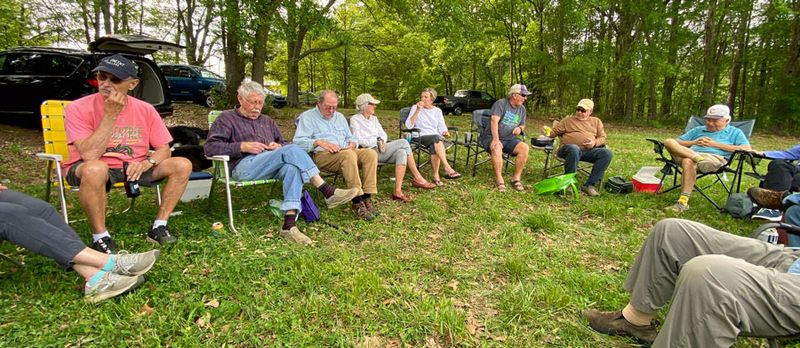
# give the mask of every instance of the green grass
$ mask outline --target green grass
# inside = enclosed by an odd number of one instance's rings
[[[379,193],[375,199],[382,215],[373,222],[356,221],[349,209],[321,210],[323,219],[339,225],[340,231],[319,223],[299,225],[317,244],[309,249],[287,243],[278,237],[279,221],[263,204],[281,193],[275,185],[235,190],[236,205],[261,208],[236,214],[239,235],[210,236],[213,221],[226,221],[223,189],[218,187],[212,208],[202,200],[178,205],[183,214],[172,218],[169,225],[179,239],[177,246],[165,251],[140,290],[93,306],[82,301],[82,280],[74,273],[64,273],[53,262],[7,243],[0,244],[0,251],[27,263],[23,270],[0,262],[0,346],[355,346],[553,346],[574,347],[630,345],[633,341],[596,334],[578,316],[584,308],[617,309],[628,301],[620,286],[639,247],[652,225],[669,215],[662,210],[677,198],[677,193],[612,195],[577,200],[515,192],[496,192],[488,163],[479,168],[477,177],[468,176],[461,155],[457,168],[466,176],[434,191],[406,188],[417,200],[407,205],[390,200],[392,169],[379,173]],[[609,144],[616,155],[607,176],[620,175],[630,178],[640,167],[657,165],[646,137],[664,138],[679,133],[677,129],[634,128],[609,123]],[[150,249],[143,236],[156,210],[152,191],[146,190],[134,213],[108,216],[108,224],[120,247],[134,252]],[[722,215],[696,194],[685,217],[744,236],[759,224]],[[533,152],[523,180],[528,188],[541,178],[543,153]],[[792,146],[794,139],[756,135],[752,141],[760,150]],[[380,111],[381,120],[390,137],[397,137],[396,112]],[[287,127],[299,110],[283,109],[277,117],[290,139],[294,129]],[[110,204],[112,211],[125,209],[124,193],[114,192]],[[467,129],[470,119],[466,116],[447,116],[447,122]],[[12,187],[39,196],[43,192],[40,184]],[[90,239],[87,222],[72,224],[85,241]],[[75,194],[69,198],[72,217],[82,217]],[[20,150],[13,147],[0,150],[3,158]],[[529,120],[529,129],[536,129],[545,121]],[[740,346],[758,345],[760,341],[742,339]],[[711,190],[716,199],[722,200],[722,190]],[[745,188],[755,183],[745,179]],[[429,166],[422,173],[430,177]]]

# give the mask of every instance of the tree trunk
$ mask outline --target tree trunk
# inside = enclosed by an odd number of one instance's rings
[[[745,33],[748,29],[750,24],[750,19],[752,8],[752,2],[746,2],[747,6],[741,13],[735,35],[735,50],[729,77],[729,85],[726,103],[731,109],[731,115],[734,115],[737,107],[736,103],[736,99],[740,74],[742,67],[743,55],[747,48],[747,45]]]
[[[103,23],[105,31],[105,35],[109,35],[113,33],[112,28],[112,23],[110,7],[110,0],[99,0],[100,8],[102,12],[103,18]]]
[[[256,2],[255,7],[257,15],[255,23],[255,41],[253,47],[253,55],[251,63],[251,79],[262,84],[264,80],[265,67],[267,56],[267,44],[272,25],[273,16],[280,2],[279,0],[261,0]]]
[[[237,89],[239,85],[244,79],[245,64],[241,52],[241,47],[242,43],[240,39],[242,35],[242,27],[238,0],[225,0],[224,4],[225,6],[223,18],[223,34],[224,40],[223,44],[224,48],[224,58],[226,66],[226,98],[229,103],[235,105],[237,101]]]
[[[660,114],[662,118],[668,118],[672,111],[673,93],[676,85],[678,68],[676,65],[677,61],[679,45],[678,40],[678,34],[683,25],[682,18],[680,14],[681,0],[672,0],[669,12],[670,23],[669,28],[669,36],[667,44],[667,56],[666,58],[667,68],[664,79],[661,99],[662,101]]]

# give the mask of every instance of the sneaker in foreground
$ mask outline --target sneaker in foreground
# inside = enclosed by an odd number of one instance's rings
[[[753,187],[749,189],[748,188],[747,193],[758,206],[763,208],[774,209],[783,209],[784,207],[782,201],[785,191],[776,191],[757,187]]]
[[[147,236],[147,241],[158,244],[162,246],[175,243],[177,239],[171,235],[166,225],[162,226],[159,226],[150,230]]]
[[[92,243],[91,248],[99,252],[109,254],[117,254],[116,245],[111,237],[105,236]]]
[[[676,203],[666,208],[665,210],[674,212],[679,213],[681,213],[688,210],[689,208],[690,207],[679,202],[676,202]]]
[[[355,214],[359,219],[361,219],[369,221],[373,220],[375,217],[369,210],[366,206],[363,201],[358,203],[352,204],[351,208]]]
[[[582,314],[589,322],[590,327],[598,332],[610,335],[629,336],[645,344],[652,344],[657,336],[657,331],[653,325],[638,326],[630,323],[624,318],[621,311],[609,312],[603,312],[595,310],[585,310]]]
[[[150,270],[160,255],[160,250],[152,250],[144,253],[126,254],[118,254],[115,258],[115,264],[111,272],[116,274],[130,276],[136,276],[141,275]]]
[[[589,196],[595,197],[600,195],[600,194],[593,185],[589,185],[587,186],[583,186],[580,190]]]
[[[762,220],[766,220],[774,222],[780,222],[782,218],[782,212],[778,209],[760,208],[752,217],[753,220],[761,219]]]
[[[332,196],[325,199],[326,204],[328,208],[333,208],[350,201],[358,195],[359,195],[359,188],[343,189],[339,189],[337,188]]]
[[[280,233],[281,237],[291,242],[297,243],[303,245],[310,245],[314,242],[299,230],[295,225],[288,230],[282,230]]]
[[[96,303],[112,297],[114,297],[136,288],[144,281],[144,276],[129,276],[121,275],[109,272],[105,272],[102,276],[95,284],[91,285],[87,282],[84,291],[86,300],[91,303]]]

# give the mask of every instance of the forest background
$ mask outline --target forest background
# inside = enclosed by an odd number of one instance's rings
[[[595,113],[608,120],[657,126],[683,124],[688,115],[701,114],[713,103],[730,104],[735,119],[756,118],[759,130],[797,131],[800,118],[800,0],[662,0],[515,1],[407,0],[176,0],[169,2],[137,0],[7,0],[0,3],[0,49],[26,45],[65,45],[81,47],[106,33],[143,34],[187,46],[183,54],[156,54],[158,63],[183,62],[204,67],[220,60],[230,90],[244,78],[276,83],[292,105],[297,105],[299,91],[337,90],[348,107],[359,93],[367,92],[384,101],[383,109],[396,109],[414,102],[422,88],[433,85],[441,95],[451,95],[458,89],[481,89],[501,98],[511,83],[525,83],[534,94],[526,104],[531,114],[556,116],[569,113],[578,99],[588,97],[596,101]]]

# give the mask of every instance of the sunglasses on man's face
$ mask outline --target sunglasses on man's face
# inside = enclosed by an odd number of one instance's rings
[[[580,112],[582,113],[587,111],[583,108],[578,107],[577,109],[576,107],[576,112]]]
[[[115,84],[119,84],[123,82],[128,81],[127,79],[125,80],[119,78],[115,76],[104,73],[97,73],[96,76],[97,80],[101,82],[103,81],[110,80],[111,83]]]

